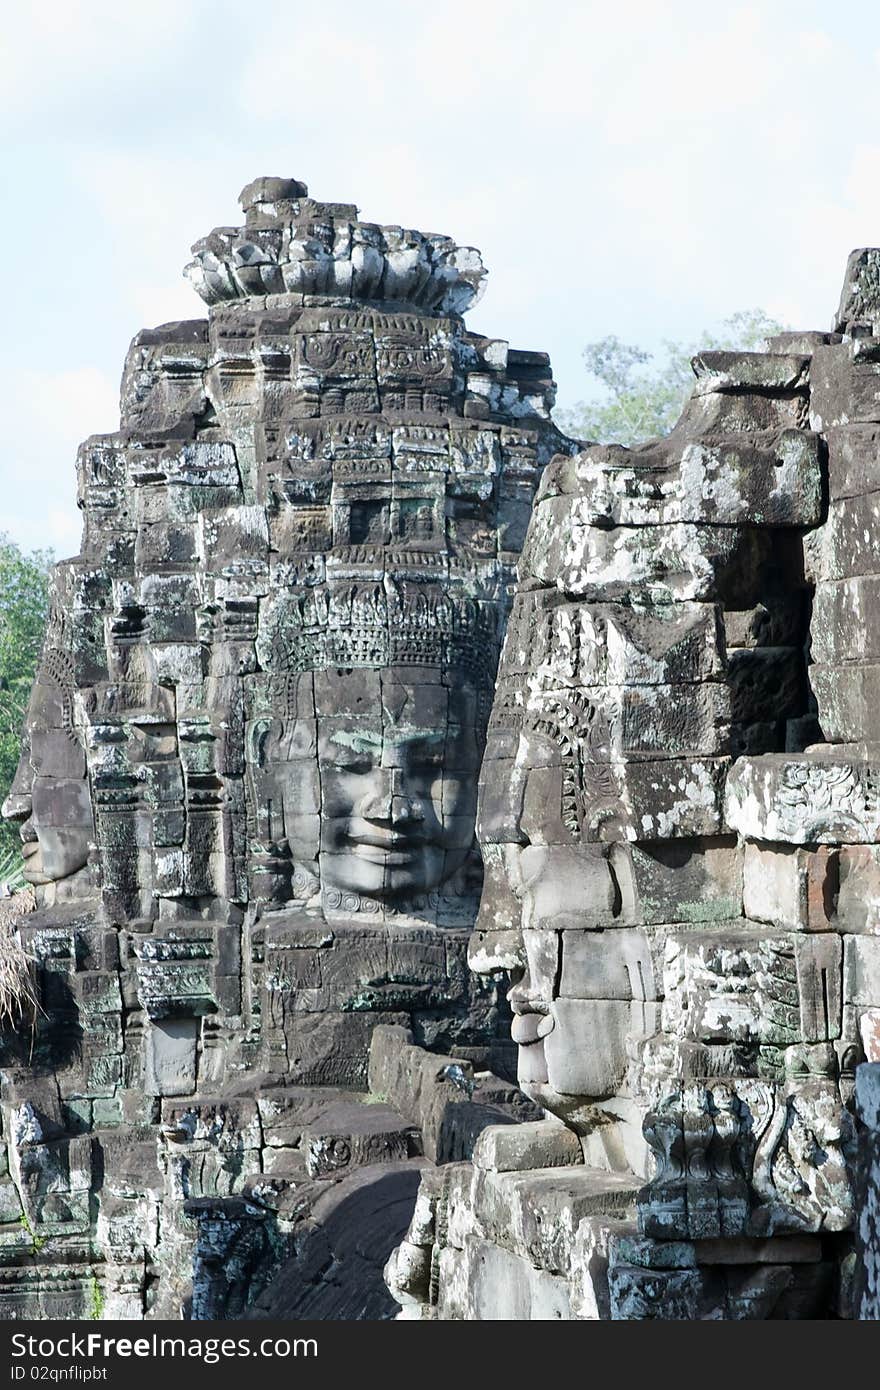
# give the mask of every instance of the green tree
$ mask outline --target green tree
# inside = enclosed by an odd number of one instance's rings
[[[782,326],[759,309],[736,312],[721,324],[718,333],[705,331],[695,343],[687,344],[664,340],[662,355],[656,356],[636,345],[627,344],[614,335],[588,343],[582,351],[587,373],[600,387],[598,398],[579,402],[572,410],[556,412],[558,425],[574,438],[631,446],[669,433],[678,418],[694,381],[690,360],[699,351],[722,349],[746,351],[760,349],[765,338],[782,330]]]
[[[22,728],[45,632],[48,601],[48,570],[53,558],[50,551],[24,552],[6,536],[0,534],[0,801],[5,799],[14,777],[19,757]],[[0,857],[4,862],[20,848],[17,826],[0,821]]]

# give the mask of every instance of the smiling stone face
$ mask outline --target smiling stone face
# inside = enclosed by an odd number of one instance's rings
[[[322,820],[320,856],[322,884],[382,899],[432,892],[462,866],[472,846],[480,739],[475,722],[476,699],[466,686],[449,689],[438,683],[424,684],[403,667],[380,672],[380,699],[374,723],[367,714],[352,722],[330,715],[318,717],[318,766],[321,792]]]
[[[306,885],[303,895],[320,888],[326,906],[334,907],[340,894],[380,904],[425,897],[442,887],[464,866],[473,848],[477,776],[482,746],[478,695],[463,674],[426,667],[393,666],[383,670],[323,671],[296,676],[289,695],[290,720],[256,723],[251,730],[251,780],[258,828],[279,854],[289,854],[295,883]]]

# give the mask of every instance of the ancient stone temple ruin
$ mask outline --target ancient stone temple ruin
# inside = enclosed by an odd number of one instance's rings
[[[50,629],[28,716],[27,743],[5,815],[19,818],[37,908],[19,926],[34,963],[40,1006],[34,1025],[4,1039],[2,1109],[9,1170],[1,1188],[0,1312],[67,1316],[98,1306],[117,1316],[211,1316],[248,1307],[289,1253],[295,1216],[312,1209],[303,1188],[381,1158],[417,1181],[409,1159],[437,1149],[420,1122],[448,1090],[469,1103],[467,1125],[532,1109],[512,1084],[489,1072],[510,1054],[500,985],[469,973],[465,957],[482,879],[474,832],[476,785],[513,574],[541,470],[567,441],[552,425],[548,359],[466,331],[461,315],[483,290],[480,255],[443,237],[360,221],[353,205],[314,202],[299,181],[260,178],[243,191],[244,228],[219,228],[198,244],[186,273],[209,306],[208,317],[138,333],[124,365],[119,432],[86,440],[76,464],[84,528],[81,555],[55,568]],[[367,1094],[370,1038],[377,1025],[405,1027],[441,1079],[415,1096],[405,1115]],[[450,1050],[479,1087],[443,1079],[442,1055]],[[379,1275],[390,1246],[380,1249],[372,1296],[394,1308]]]
[[[549,1118],[480,1135],[471,1162],[426,1174],[410,1231],[387,1270],[405,1316],[451,1318],[845,1318],[877,1304],[877,1101],[866,1083],[861,1104],[874,1171],[860,1176],[852,1095],[857,1064],[880,1059],[880,803],[878,799],[880,628],[876,622],[880,298],[877,279],[880,251],[853,253],[833,333],[782,333],[761,353],[705,353],[694,359],[694,391],[670,437],[635,450],[590,446],[545,470],[525,544],[483,765],[478,831],[488,874],[470,958],[477,973],[509,970],[521,1085]],[[866,1176],[869,1201],[859,1231],[873,1257],[857,1262],[851,1237]]]
[[[856,1066],[880,1059],[880,612],[875,601],[880,470],[880,251],[854,252],[833,332],[781,334],[760,353],[698,355],[692,396],[671,435],[635,450],[574,443],[553,426],[549,360],[468,331],[462,317],[484,288],[480,255],[442,236],[364,222],[354,206],[313,201],[302,182],[260,178],[242,192],[245,226],[218,228],[195,246],[187,272],[209,316],[140,332],[124,364],[120,430],[85,441],[77,461],[82,552],[53,571],[49,628],[7,816],[19,819],[32,895],[13,915],[38,1005],[0,1036],[0,1316],[180,1318],[616,1318],[848,1318],[869,1305],[880,1266],[855,1252],[876,1235],[877,1088],[861,1082],[862,1167],[854,1095]]]

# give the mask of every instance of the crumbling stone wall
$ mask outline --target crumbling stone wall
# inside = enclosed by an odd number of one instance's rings
[[[763,353],[698,355],[692,395],[669,438],[632,451],[591,447],[549,465],[537,496],[501,664],[482,778],[479,825],[488,874],[470,957],[477,971],[509,970],[521,1085],[556,1121],[480,1137],[472,1162],[422,1185],[434,1226],[421,1214],[388,1269],[405,1317],[783,1318],[851,1315],[856,1157],[853,1087],[857,1063],[877,1059],[875,754],[877,739],[872,606],[877,487],[876,251],[854,252],[833,332],[779,335]]]

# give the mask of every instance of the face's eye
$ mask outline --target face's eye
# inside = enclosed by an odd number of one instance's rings
[[[427,752],[414,757],[412,764],[413,770],[432,774],[443,768],[443,756],[438,752]]]
[[[357,775],[365,775],[373,771],[373,762],[369,755],[359,754],[347,750],[338,756],[322,764],[326,770]]]
[[[381,740],[373,740],[355,735],[350,740],[339,737],[331,737],[319,742],[319,763],[322,771],[358,775],[364,775],[370,772],[380,763],[382,749]]]

